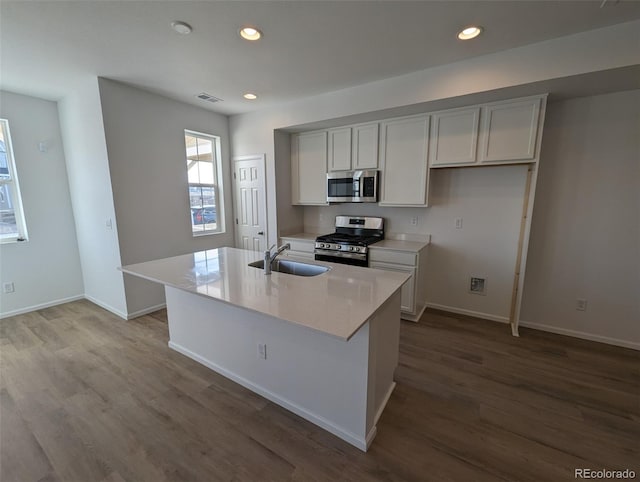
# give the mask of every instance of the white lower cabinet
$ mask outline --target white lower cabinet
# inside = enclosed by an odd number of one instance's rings
[[[422,315],[426,307],[426,265],[428,245],[424,245],[420,250],[405,250],[370,248],[369,255],[370,259],[369,266],[377,269],[410,273],[411,277],[403,286],[401,292],[401,317],[407,320],[417,322]]]
[[[375,262],[371,262],[370,265],[371,268],[379,269],[389,271],[394,271],[407,273],[411,275],[411,278],[403,286],[401,290],[401,310],[406,313],[413,313],[415,310],[415,290],[416,286],[415,279],[416,268],[405,266],[386,263]]]
[[[284,251],[284,255],[309,260],[314,260],[315,239],[302,239],[295,237],[281,237],[281,244],[289,243],[292,247],[288,250]]]

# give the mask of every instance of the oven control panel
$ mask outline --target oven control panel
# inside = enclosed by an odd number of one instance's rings
[[[315,248],[320,249],[334,251],[338,251],[354,253],[365,254],[367,251],[367,246],[356,246],[352,245],[335,243],[323,242],[315,242]]]

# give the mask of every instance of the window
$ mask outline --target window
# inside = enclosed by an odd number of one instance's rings
[[[188,177],[188,185],[190,205],[190,214],[193,236],[224,232],[222,202],[221,169],[220,138],[218,137],[185,130],[186,161]]]
[[[0,119],[0,242],[8,242],[23,241],[27,239],[27,232],[23,212],[18,181],[9,130],[8,121],[4,119]]]

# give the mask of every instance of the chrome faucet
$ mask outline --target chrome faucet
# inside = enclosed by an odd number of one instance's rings
[[[272,256],[271,252],[276,245],[272,245],[269,249],[264,252],[264,271],[265,275],[270,275],[272,271],[272,264],[278,256],[285,250],[291,248],[290,243],[287,243],[279,247]]]

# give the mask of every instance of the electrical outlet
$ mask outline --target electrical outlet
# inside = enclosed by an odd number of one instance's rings
[[[587,300],[585,299],[577,299],[576,302],[576,310],[581,311],[586,311],[587,307]]]
[[[259,343],[258,346],[258,358],[262,359],[266,359],[267,357],[266,344]]]
[[[458,229],[462,229],[463,220],[460,216],[459,218],[455,218],[455,228]]]
[[[5,282],[7,283],[3,283],[3,291],[5,294],[14,293],[15,289],[14,284],[13,282]]]
[[[418,217],[416,216],[414,216],[410,218],[410,224],[414,226],[417,226],[418,224]]]

